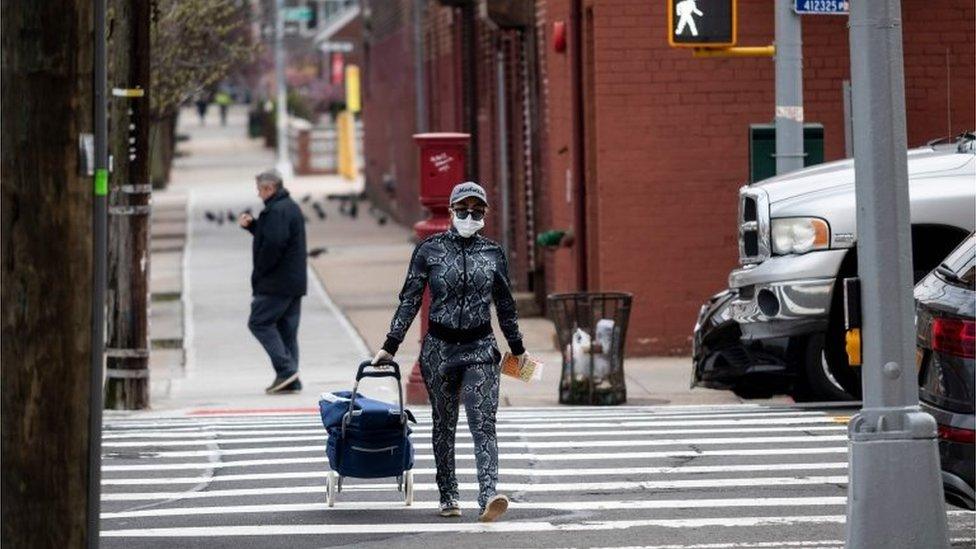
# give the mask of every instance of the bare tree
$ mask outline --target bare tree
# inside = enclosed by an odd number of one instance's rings
[[[151,137],[152,145],[152,177],[154,186],[161,187],[167,182],[175,148],[176,117],[179,107],[195,94],[206,90],[219,82],[228,75],[252,62],[256,49],[252,36],[251,3],[238,0],[157,0],[152,33],[152,55],[151,102],[153,122]]]

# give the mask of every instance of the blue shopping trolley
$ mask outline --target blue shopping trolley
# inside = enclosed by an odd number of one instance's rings
[[[409,422],[417,423],[414,416],[403,404],[403,387],[398,364],[389,359],[374,364],[366,360],[359,365],[353,390],[323,394],[319,402],[321,418],[328,433],[326,452],[331,469],[327,476],[327,502],[330,507],[334,506],[336,494],[342,491],[344,477],[372,479],[386,477],[396,477],[398,491],[403,492],[405,504],[409,506],[413,500],[413,474],[414,449],[409,436],[411,432]],[[382,378],[387,377],[396,379],[399,398],[398,405],[367,398],[358,393],[359,382],[366,377]]]

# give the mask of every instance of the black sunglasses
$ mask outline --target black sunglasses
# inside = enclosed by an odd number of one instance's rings
[[[483,219],[486,213],[485,210],[478,209],[456,208],[452,210],[458,218],[463,220],[468,218],[469,214],[474,221],[479,221]]]

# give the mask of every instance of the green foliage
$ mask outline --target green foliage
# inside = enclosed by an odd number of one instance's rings
[[[288,89],[286,109],[291,116],[305,120],[313,124],[317,122],[318,116],[308,99],[298,91]],[[273,125],[275,124],[277,112],[276,107],[276,100],[269,101],[270,109],[268,116],[269,123]]]
[[[289,90],[287,100],[287,110],[291,115],[308,121],[314,123],[317,117],[312,106],[306,97],[294,90]]]
[[[181,104],[197,93],[216,84],[233,71],[253,60],[258,47],[252,43],[250,4],[239,0],[156,0],[152,28],[152,85],[151,102],[153,115],[157,120],[174,114]]]

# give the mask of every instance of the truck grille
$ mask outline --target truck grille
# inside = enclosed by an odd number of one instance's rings
[[[740,191],[738,237],[740,264],[752,264],[761,262],[769,257],[769,216],[768,199],[764,191],[755,188],[743,187]]]

